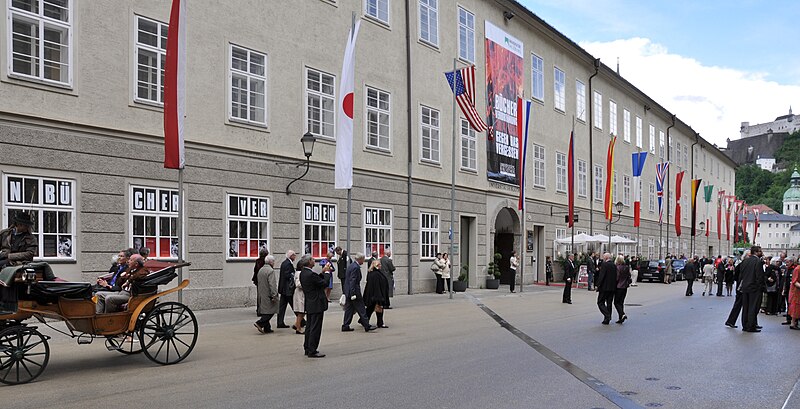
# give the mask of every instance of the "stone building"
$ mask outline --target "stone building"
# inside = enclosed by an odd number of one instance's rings
[[[677,240],[672,229],[676,171],[686,171],[680,199],[687,210],[692,175],[731,193],[735,189],[734,163],[669,111],[514,0],[466,0],[458,2],[367,0],[272,0],[256,7],[251,1],[187,2],[188,54],[185,181],[183,203],[177,199],[177,171],[163,169],[162,78],[170,2],[159,0],[23,0],[4,3],[0,23],[7,52],[0,54],[0,126],[3,222],[7,224],[15,211],[28,210],[34,214],[41,258],[54,264],[60,276],[73,280],[91,280],[109,267],[112,255],[125,246],[147,246],[155,258],[174,259],[180,250],[191,265],[185,299],[195,307],[241,306],[255,301],[251,267],[259,247],[268,247],[280,260],[288,248],[321,256],[331,246],[345,244],[348,206],[345,191],[333,189],[337,100],[343,52],[353,13],[362,21],[356,48],[354,143],[355,170],[352,207],[352,252],[393,249],[398,293],[432,292],[435,280],[429,269],[433,255],[448,250],[452,225],[454,271],[467,271],[471,288],[482,287],[491,255],[501,251],[505,264],[512,249],[525,249],[523,282],[543,279],[545,255],[551,254],[553,239],[568,235],[564,220],[567,204],[566,157],[570,130],[575,133],[577,232],[604,233],[603,198],[609,133],[617,135],[614,200],[625,204],[613,233],[640,239],[639,252],[651,257],[688,247],[687,234]],[[487,85],[487,79],[508,81],[534,102],[526,169],[527,216],[517,210],[518,188],[488,171],[496,166],[486,134],[473,132],[458,110],[453,117],[453,97],[442,73],[453,68],[454,56],[460,66],[477,65],[476,109],[515,117],[494,104],[501,91]],[[642,227],[634,230],[631,153],[649,152],[642,178]],[[663,226],[659,226],[655,186],[655,163],[670,159]],[[299,138],[308,131],[317,137],[307,176],[287,189],[288,182],[303,173],[304,157]],[[179,206],[184,206],[185,248],[179,250],[176,226]],[[455,219],[449,217],[452,161],[455,165]],[[494,53],[491,58],[500,71],[487,72],[487,49],[517,64],[503,64]]]
[[[783,251],[792,256],[797,256],[800,245],[800,174],[795,170],[791,177],[790,186],[784,194],[783,201],[783,214],[774,213],[761,215],[758,231],[755,238],[755,243],[761,246],[766,255],[776,255]],[[753,215],[750,215],[750,222],[747,229],[749,237],[753,237],[754,230]]]
[[[764,135],[771,133],[781,133],[790,134],[800,130],[800,116],[793,114],[791,106],[787,115],[778,116],[774,121],[765,123],[751,125],[749,122],[742,122],[740,129],[740,139],[745,139],[753,136]]]

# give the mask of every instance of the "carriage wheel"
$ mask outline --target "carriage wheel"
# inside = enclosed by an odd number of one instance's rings
[[[106,339],[106,345],[110,350],[112,349],[126,355],[138,354],[143,351],[137,332],[132,332],[130,333],[125,333],[115,336],[108,336]]]
[[[3,329],[0,333],[0,383],[12,385],[28,383],[37,378],[44,370],[49,360],[49,346],[47,341],[49,337],[44,336],[34,328],[19,325]]]
[[[149,312],[141,324],[140,339],[145,355],[154,362],[164,365],[174,364],[180,362],[190,354],[194,347],[197,339],[198,331],[197,321],[192,311],[184,305],[176,302],[168,302],[158,305]]]

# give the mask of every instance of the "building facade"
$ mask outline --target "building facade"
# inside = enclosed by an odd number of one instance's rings
[[[452,236],[455,277],[464,270],[473,289],[484,285],[487,264],[494,253],[501,252],[504,265],[513,249],[524,251],[523,282],[543,281],[545,256],[553,254],[553,240],[567,236],[567,148],[571,130],[575,136],[576,233],[608,233],[603,208],[609,134],[617,135],[613,199],[625,205],[611,232],[640,240],[632,251],[654,258],[693,250],[688,234],[691,178],[699,178],[717,190],[735,191],[734,163],[688,125],[514,0],[464,0],[457,4],[430,0],[273,0],[266,7],[242,0],[187,3],[186,155],[183,200],[179,200],[176,170],[163,169],[163,80],[169,1],[24,0],[5,3],[0,23],[7,52],[0,54],[0,136],[6,159],[1,163],[4,224],[19,210],[31,211],[35,218],[41,258],[54,264],[60,277],[89,281],[109,268],[111,256],[124,247],[149,247],[156,258],[173,259],[180,253],[193,264],[185,274],[191,281],[184,298],[197,308],[248,305],[255,300],[251,269],[259,248],[266,247],[278,256],[290,249],[322,257],[330,247],[347,243],[347,192],[333,189],[337,103],[345,41],[354,12],[361,25],[356,47],[351,252],[393,249],[396,289],[400,293],[432,292],[435,279],[429,267],[436,253],[448,251]],[[510,65],[491,65],[487,54],[499,36],[515,57],[516,92],[534,101],[527,151],[526,215],[517,210],[518,187],[492,175],[501,134],[475,133],[454,105],[443,71],[476,64],[476,109],[483,117],[514,119],[515,112],[498,104],[493,79],[503,78]],[[641,228],[632,228],[634,196],[631,154],[640,151],[649,153],[641,179]],[[307,176],[287,189],[287,183],[302,173],[305,158],[298,139],[308,131],[317,137]],[[659,225],[655,164],[671,161],[665,184],[663,223]],[[681,191],[683,236],[674,236],[675,174],[685,171]],[[179,206],[184,207],[184,249],[178,248],[177,221]],[[716,202],[704,206],[698,194],[698,221],[711,216]],[[451,219],[451,166],[455,161],[455,217]]]
[[[793,114],[791,106],[789,108],[788,114],[777,117],[774,121],[765,123],[751,125],[749,122],[742,122],[740,129],[740,139],[743,139],[754,136],[763,135],[770,133],[783,133],[790,134],[800,130],[800,116]]]

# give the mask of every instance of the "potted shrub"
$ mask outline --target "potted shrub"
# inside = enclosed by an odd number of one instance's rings
[[[494,253],[494,261],[490,262],[488,265],[487,271],[488,275],[486,281],[486,289],[498,289],[500,284],[500,280],[501,272],[498,264],[502,257],[501,253]]]
[[[461,269],[460,275],[457,279],[457,281],[453,282],[453,290],[456,292],[465,292],[468,286],[468,282],[469,266],[466,264],[464,264]]]

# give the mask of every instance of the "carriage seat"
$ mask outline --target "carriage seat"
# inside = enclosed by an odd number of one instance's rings
[[[51,281],[40,281],[31,286],[31,294],[36,298],[42,297],[45,298],[52,298],[63,297],[69,299],[84,299],[88,300],[92,298],[92,287],[91,283],[79,282]]]

